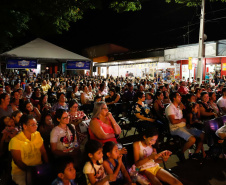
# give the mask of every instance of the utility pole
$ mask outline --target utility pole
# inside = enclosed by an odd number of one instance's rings
[[[203,73],[202,75],[203,65],[204,49],[204,26],[205,10],[205,0],[202,0],[201,9],[200,22],[199,39],[199,43],[198,58],[197,75],[196,81],[199,83],[200,86],[202,83],[202,79]]]

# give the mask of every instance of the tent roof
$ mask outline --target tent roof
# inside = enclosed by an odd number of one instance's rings
[[[61,60],[89,60],[87,61],[91,60],[87,58],[67,50],[48,42],[42,39],[38,38],[26,44],[16,48],[12,50],[1,54],[0,56],[4,57],[19,58],[32,58],[48,60],[54,59]]]

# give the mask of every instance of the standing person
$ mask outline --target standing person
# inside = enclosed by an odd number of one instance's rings
[[[106,176],[103,165],[99,163],[101,162],[98,161],[102,160],[103,155],[102,148],[102,144],[99,142],[95,140],[90,140],[86,143],[85,148],[85,153],[84,155],[86,163],[85,164],[83,170],[84,175],[85,173],[87,185],[109,185],[109,181],[114,181],[116,180],[116,176],[112,174],[110,174]]]
[[[186,120],[183,116],[181,108],[179,108],[179,107],[181,103],[181,97],[179,93],[175,92],[174,92],[170,94],[170,99],[172,103],[171,104],[167,106],[166,111],[165,109],[167,119],[169,120],[170,130],[171,134],[173,135],[177,135],[186,140],[186,142],[183,147],[180,153],[179,151],[177,155],[181,161],[185,160],[184,153],[187,149],[189,149],[196,141],[196,136],[199,140],[199,141],[196,148],[195,153],[199,153],[203,146],[204,134],[199,130],[191,128],[190,129],[186,128]]]
[[[42,158],[43,156],[44,161],[48,163],[48,158],[43,144],[43,140],[40,134],[37,130],[37,122],[33,116],[29,115],[23,115],[20,120],[20,122],[22,125],[23,131],[21,132],[13,138],[11,140],[9,144],[9,151],[11,152],[12,158],[12,177],[13,181],[19,185],[26,185],[26,171],[28,167],[28,166],[32,166],[42,164]]]
[[[158,133],[157,128],[153,127],[150,130],[143,133],[143,140],[135,142],[133,144],[134,159],[136,167],[140,168],[140,173],[146,176],[153,185],[161,185],[161,181],[165,182],[171,185],[182,185],[182,183],[172,175],[168,172],[159,166],[159,163],[163,161],[161,160],[167,161],[170,156],[173,153],[167,150],[157,153],[156,149],[152,147],[154,146],[158,138]]]

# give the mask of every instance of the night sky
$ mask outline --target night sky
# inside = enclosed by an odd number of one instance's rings
[[[131,12],[117,13],[110,9],[100,10],[93,10],[86,12],[83,19],[71,24],[70,31],[65,32],[61,35],[53,35],[43,38],[48,41],[59,46],[79,54],[82,54],[82,50],[88,47],[101,44],[110,43],[120,45],[129,49],[130,50],[140,50],[154,48],[170,47],[191,43],[198,43],[199,27],[199,23],[200,7],[187,7],[184,5],[172,3],[165,3],[165,0],[155,0],[144,4],[141,11]],[[207,0],[206,5],[206,17],[205,32],[207,35],[207,41],[226,39],[226,3],[210,3]],[[189,41],[188,38],[188,31],[189,30]],[[189,28],[188,28],[188,24],[190,24]]]

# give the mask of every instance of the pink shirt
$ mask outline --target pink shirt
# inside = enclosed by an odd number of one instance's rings
[[[98,139],[91,130],[89,127],[88,129],[90,137],[90,139],[96,140],[102,143],[103,144],[109,141],[113,141],[113,142],[117,143],[117,141],[115,137],[114,138],[104,139]],[[105,133],[110,133],[108,134],[112,133],[114,134],[115,132],[112,126],[108,125],[109,124],[106,124],[100,120],[96,118],[93,119],[97,120]]]

